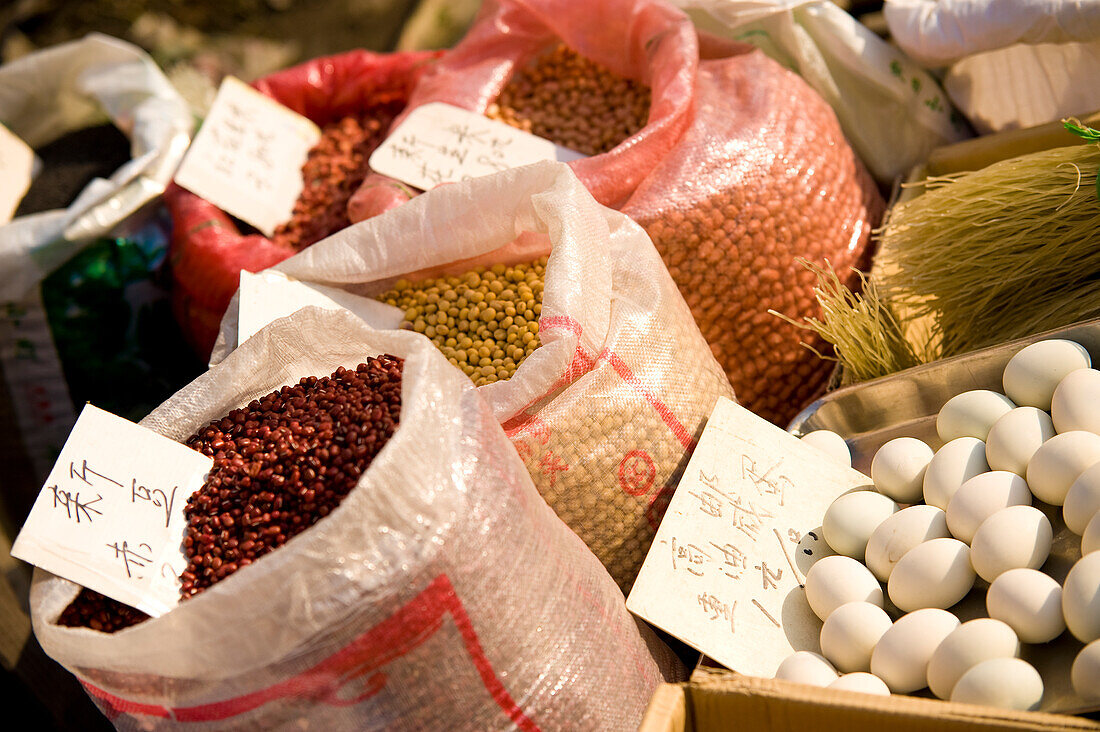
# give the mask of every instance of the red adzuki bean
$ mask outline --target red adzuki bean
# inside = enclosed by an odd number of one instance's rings
[[[385,354],[350,370],[340,367],[330,377],[303,377],[297,385],[285,386],[207,425],[187,440],[186,445],[213,458],[214,465],[205,484],[188,499],[185,515],[188,523],[183,547],[189,564],[181,576],[181,595],[186,600],[282,545],[332,512],[356,485],[359,477],[397,429],[400,414],[403,359]],[[146,620],[146,614],[85,588],[61,615],[57,624],[113,632]]]

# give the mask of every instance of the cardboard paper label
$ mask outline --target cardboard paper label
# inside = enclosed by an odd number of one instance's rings
[[[28,190],[35,172],[36,158],[32,149],[22,140],[4,126],[0,124],[0,225],[10,222],[20,202]]]
[[[404,311],[371,298],[358,296],[339,289],[293,280],[280,272],[268,271],[257,273],[242,271],[240,281],[238,328],[238,346],[268,324],[279,318],[288,316],[300,309],[309,306],[317,306],[331,310],[347,309],[375,329],[386,330],[399,328],[404,317]]]
[[[270,236],[278,226],[289,219],[303,185],[301,170],[310,150],[320,138],[321,131],[314,123],[232,77],[227,77],[220,87],[214,102],[175,176],[175,182]]]
[[[824,512],[837,496],[872,483],[868,477],[827,459],[824,454],[725,398],[719,400],[678,486],[627,601],[627,609],[734,670],[770,679],[782,660],[795,650],[819,650],[820,622],[809,608],[802,585],[809,568],[818,557],[830,554],[819,531]]]
[[[84,408],[12,548],[11,555],[155,616],[164,614],[179,602],[180,575],[186,567],[182,546],[185,529],[184,507],[190,495],[200,488],[214,460],[179,443],[89,404]]]
[[[575,151],[557,146],[552,142],[473,112],[447,104],[437,102],[424,105],[412,111],[401,124],[370,157],[369,164],[374,171],[424,190],[429,190],[441,184],[462,181],[545,160],[568,162],[585,156]]]

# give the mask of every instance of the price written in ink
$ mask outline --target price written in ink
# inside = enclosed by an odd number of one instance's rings
[[[462,181],[545,160],[566,161],[581,158],[581,154],[556,146],[551,142],[470,111],[442,103],[430,103],[413,110],[399,126],[371,156],[370,165],[373,170],[421,189],[428,190],[442,184]]]
[[[766,559],[750,564],[750,557],[757,553],[757,541],[767,532],[773,535],[786,562],[785,566],[792,576],[799,576],[790,551],[784,542],[784,535],[799,534],[795,529],[768,528],[776,514],[768,501],[736,494],[734,489],[721,487],[719,474],[699,470],[695,488],[687,490],[696,511],[730,529],[729,540],[719,543],[713,539],[706,542],[705,548],[673,534],[669,539],[657,538],[657,544],[669,546],[673,570],[684,571],[701,578],[723,578],[729,582],[748,583],[738,591],[752,595],[750,603],[742,605],[759,613],[778,628],[781,624],[767,608],[771,604],[766,591],[778,591],[785,572],[784,566],[769,566]],[[731,633],[736,632],[733,616],[737,606],[736,600],[723,606],[723,613],[714,614],[712,610],[720,602],[715,595],[708,595],[712,600],[700,604],[704,611],[712,614],[711,620],[728,619]],[[756,486],[762,478],[750,471],[742,470],[742,478]],[[769,487],[762,492],[781,503],[782,493]],[[742,465],[755,465],[751,459],[742,454]],[[789,483],[788,477],[780,476],[781,481]]]
[[[311,121],[258,92],[233,77],[227,77],[175,176],[176,183],[256,227],[269,237],[278,225],[289,219],[303,184],[300,169],[310,149],[320,138],[320,131]]]
[[[629,597],[628,609],[733,669],[753,675],[772,676],[780,661],[792,651],[815,648],[820,623],[806,604],[803,584],[811,557],[804,537],[812,534],[829,504],[839,495],[870,482],[865,476],[838,464],[823,464],[819,453],[792,436],[727,400],[719,400],[673,497]]]
[[[186,566],[181,546],[186,523],[183,512],[187,497],[201,486],[213,460],[159,434],[87,404],[81,414],[11,551],[14,556],[156,616],[168,611],[178,602],[178,574]]]

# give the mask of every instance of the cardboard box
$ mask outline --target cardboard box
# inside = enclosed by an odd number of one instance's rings
[[[1100,721],[1079,717],[1031,712],[1021,712],[900,695],[884,697],[820,688],[779,680],[746,676],[729,671],[701,668],[696,670],[689,683],[662,684],[655,693],[639,728],[640,732],[704,732],[733,729],[761,732],[846,732],[850,730],[888,730],[894,732],[975,732],[989,730],[1100,730]]]

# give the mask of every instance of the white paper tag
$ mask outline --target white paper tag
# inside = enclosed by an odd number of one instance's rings
[[[176,183],[271,236],[277,226],[289,220],[303,185],[301,170],[310,150],[320,138],[322,132],[314,123],[232,77],[225,77],[214,102],[175,176]]]
[[[34,152],[27,144],[3,125],[0,125],[0,225],[10,222],[20,202],[28,190],[35,173],[36,159]]]
[[[179,602],[179,575],[187,568],[182,546],[186,525],[184,509],[189,496],[201,487],[214,462],[211,458],[134,423],[88,404],[78,419],[10,552],[13,556],[157,617],[167,612]]]
[[[293,280],[278,271],[266,271],[259,273],[241,271],[240,283],[238,329],[238,346],[268,324],[279,318],[288,316],[300,309],[309,306],[317,306],[330,310],[347,309],[367,323],[370,327],[380,330],[390,330],[399,328],[404,318],[404,311],[373,299],[357,295],[335,288]]]
[[[421,106],[411,112],[396,130],[371,155],[369,163],[372,170],[424,190],[429,190],[439,185],[478,177],[545,160],[569,161],[585,157],[581,153],[557,146],[550,141],[488,118],[480,114],[444,103],[436,102]]]
[[[736,671],[771,679],[781,661],[795,650],[818,650],[821,624],[808,606],[802,586],[806,572],[819,555],[831,554],[818,533],[825,510],[836,497],[871,482],[866,476],[828,459],[818,450],[726,399],[719,400],[678,486],[627,601],[627,609]]]

